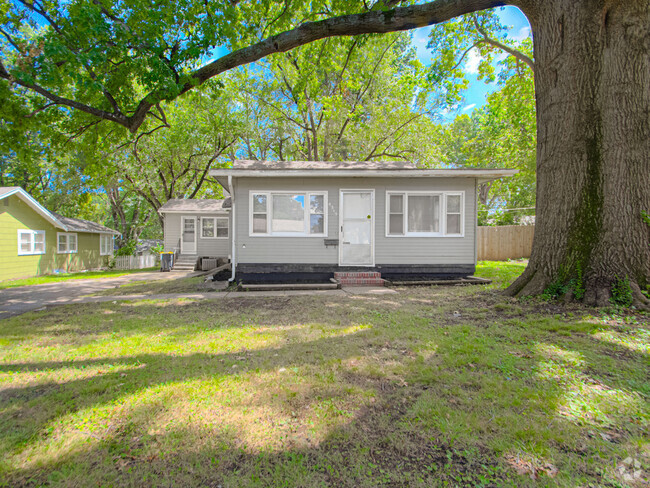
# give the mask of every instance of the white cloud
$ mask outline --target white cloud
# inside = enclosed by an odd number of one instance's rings
[[[476,104],[470,104],[466,106],[462,109],[463,112],[471,110],[476,107]]]
[[[480,55],[476,49],[471,49],[466,56],[464,66],[464,71],[469,74],[478,74],[478,69],[481,59]]]
[[[521,41],[525,39],[530,37],[531,30],[529,26],[525,26],[520,28],[518,32],[512,36],[512,40],[513,39],[517,41]]]

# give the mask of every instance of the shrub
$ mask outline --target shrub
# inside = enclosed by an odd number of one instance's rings
[[[127,241],[124,245],[117,250],[115,251],[114,255],[117,256],[134,256],[136,251],[136,241],[132,240],[131,241]]]
[[[632,290],[628,276],[627,275],[622,279],[617,279],[614,283],[611,289],[612,295],[611,299],[610,299],[613,304],[624,307],[628,307],[632,305],[633,301],[633,295]]]
[[[561,280],[557,280],[553,282],[546,288],[541,296],[541,298],[546,300],[557,299],[565,295],[570,289],[569,285],[565,284]]]

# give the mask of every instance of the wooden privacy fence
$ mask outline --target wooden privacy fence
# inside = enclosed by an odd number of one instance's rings
[[[482,226],[478,227],[477,240],[477,248],[478,260],[484,260],[501,261],[509,259],[528,258],[531,254],[534,231],[534,225],[526,226]]]
[[[143,255],[141,256],[118,256],[114,258],[115,262],[114,268],[120,270],[142,269],[156,266],[157,262],[157,255]]]

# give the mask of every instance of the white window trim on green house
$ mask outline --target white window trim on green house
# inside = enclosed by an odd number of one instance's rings
[[[328,191],[310,191],[306,192],[294,191],[249,191],[249,237],[328,237]],[[278,196],[304,197],[304,203],[302,225],[302,231],[273,231],[274,221],[278,223],[278,219],[274,219],[274,210],[273,199]],[[322,216],[322,224],[323,232],[317,233],[312,233],[312,228],[311,221],[313,216]],[[255,199],[259,196],[265,197],[264,209],[255,208]],[[322,206],[312,208],[311,201],[313,197],[322,197]],[[256,229],[255,222],[256,217],[259,222],[263,217],[264,221],[264,230]]]
[[[414,191],[386,191],[386,207],[385,236],[389,238],[412,237],[464,237],[464,192],[450,191],[451,192],[439,191],[432,192]],[[420,231],[412,230],[415,224],[411,219],[413,216],[409,209],[409,201],[411,197],[424,197],[433,198],[438,197],[437,211],[432,215],[434,224],[437,223],[437,230],[431,231]],[[458,215],[459,227],[459,232],[449,232],[448,225],[450,215]],[[401,231],[391,230],[391,217],[401,216]],[[459,197],[459,211],[453,211],[449,210],[449,201],[450,197]],[[391,197],[401,198],[401,209],[391,208]]]
[[[229,217],[201,217],[201,233],[200,235],[201,239],[229,239]],[[209,221],[212,225],[205,226]]]
[[[46,247],[45,230],[35,230],[19,229],[17,232],[17,253],[19,256],[24,255],[41,255],[46,253]],[[28,244],[30,250],[23,250],[22,244]],[[23,242],[22,236],[28,236],[29,238],[28,242]],[[39,235],[39,239],[35,238]]]
[[[114,246],[113,243],[114,236],[111,234],[100,234],[100,255],[103,256],[112,255]]]
[[[62,233],[58,232],[57,235],[57,254],[68,254],[77,253],[78,247],[78,239],[76,233]],[[74,243],[74,245],[71,244]]]

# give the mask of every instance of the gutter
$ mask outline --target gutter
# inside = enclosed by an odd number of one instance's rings
[[[235,281],[236,267],[236,224],[235,226],[236,218],[236,209],[235,196],[233,184],[233,179],[232,175],[228,175],[228,189],[230,194],[231,200],[231,270],[231,276],[227,282],[232,283]]]

